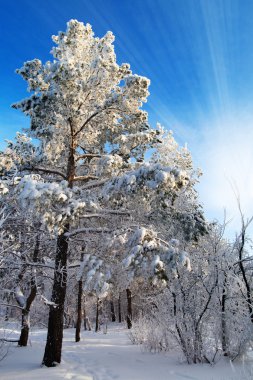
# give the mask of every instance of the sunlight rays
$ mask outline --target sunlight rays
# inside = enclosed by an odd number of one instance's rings
[[[240,198],[242,209],[247,217],[253,216],[253,178],[252,174],[253,158],[252,142],[253,140],[253,116],[244,112],[236,110],[228,115],[224,115],[218,119],[211,120],[204,125],[197,146],[195,146],[195,157],[197,162],[201,164],[204,174],[199,186],[199,190],[201,198],[204,202],[205,208],[209,217],[214,218],[222,218],[223,209],[226,209],[228,218],[232,218],[233,222],[230,227],[235,230],[239,222],[239,214],[234,189]]]
[[[238,1],[223,1],[213,2],[199,1],[193,11],[191,2],[186,2],[187,11],[175,16],[177,22],[182,28],[180,37],[171,34],[167,41],[163,38],[164,49],[169,53],[171,61],[168,73],[174,70],[174,74],[181,86],[181,91],[171,96],[168,91],[176,87],[172,83],[175,78],[165,77],[164,85],[162,101],[151,97],[151,106],[159,119],[168,129],[174,130],[176,137],[189,143],[189,147],[195,159],[195,164],[203,169],[204,175],[199,186],[200,198],[203,202],[208,214],[211,218],[217,217],[222,220],[224,207],[230,217],[234,218],[233,227],[239,222],[237,217],[238,213],[235,196],[232,189],[232,182],[237,188],[245,214],[249,216],[253,213],[253,177],[252,173],[253,159],[252,147],[253,135],[253,117],[252,113],[253,105],[250,99],[252,91],[252,74],[249,78],[249,83],[242,82],[246,75],[239,69],[245,65],[239,60],[240,48],[240,26],[243,30],[243,25],[239,25],[244,9],[240,9]],[[168,29],[164,21],[168,13],[162,12],[159,35],[168,37]],[[178,52],[187,49],[188,62],[181,62]],[[237,86],[241,88],[240,99],[234,90]],[[189,71],[189,65],[193,76],[185,77],[185,72]],[[167,10],[173,10],[173,6],[168,5]],[[197,78],[195,87],[193,77]],[[187,25],[187,30],[183,28],[183,24]],[[194,35],[193,43],[189,40]],[[174,50],[174,55],[170,49]]]

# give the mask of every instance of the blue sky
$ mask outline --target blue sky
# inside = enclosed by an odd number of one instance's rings
[[[1,87],[0,140],[13,137],[15,132],[28,124],[28,120],[17,111],[11,109],[10,104],[26,96],[26,83],[14,73],[15,69],[21,67],[24,61],[37,58],[43,61],[50,59],[50,50],[52,46],[51,35],[66,29],[66,22],[72,18],[91,23],[96,35],[101,36],[108,30],[112,30],[116,37],[115,46],[118,62],[129,62],[134,73],[146,76],[151,79],[150,98],[146,107],[150,116],[150,121],[154,126],[157,121],[173,131],[177,140],[181,143],[187,142],[197,166],[202,167],[204,174],[199,187],[200,197],[208,216],[222,218],[223,208],[227,209],[228,217],[234,220],[231,224],[231,230],[238,224],[235,198],[231,187],[237,188],[241,198],[243,208],[248,216],[253,215],[253,151],[252,147],[253,133],[253,0],[94,0],[35,0],[10,1],[0,0],[1,20],[1,28],[0,39],[2,56],[0,62]]]

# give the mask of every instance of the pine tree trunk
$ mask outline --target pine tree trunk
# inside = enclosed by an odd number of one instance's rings
[[[67,264],[68,242],[68,238],[64,235],[69,231],[70,225],[66,224],[63,232],[58,236],[57,241],[55,263],[54,280],[51,301],[56,305],[50,305],[48,324],[47,340],[42,365],[49,367],[53,367],[61,362],[62,344],[63,336],[64,314],[64,304],[66,295],[67,279]],[[69,123],[71,134],[71,138],[67,169],[67,179],[69,188],[73,188],[75,172],[75,152],[73,128],[71,124],[71,120],[69,118]]]
[[[118,302],[118,318],[120,324],[122,322],[121,307],[121,297],[119,293]]]
[[[115,313],[114,304],[112,300],[110,301],[111,315],[111,321],[114,322],[116,321],[116,317]]]
[[[130,329],[132,328],[132,295],[130,289],[126,289],[127,299],[127,328]]]
[[[78,283],[78,292],[77,309],[77,315],[76,326],[75,341],[78,342],[80,341],[80,335],[82,319],[82,291],[83,293],[82,284],[82,280],[79,280]]]
[[[97,298],[96,311],[96,321],[95,328],[95,332],[98,332],[99,328],[99,298]]]
[[[55,264],[54,282],[53,287],[51,301],[56,305],[50,305],[48,325],[47,341],[46,345],[43,359],[42,364],[48,367],[53,367],[61,362],[61,357],[63,334],[64,308],[64,304],[66,292],[67,278],[67,272],[66,267],[67,263],[68,241],[64,234],[69,230],[68,224],[65,229],[64,233],[58,236],[57,242],[57,246]]]

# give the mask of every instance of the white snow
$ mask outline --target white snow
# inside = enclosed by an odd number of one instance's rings
[[[16,347],[13,342],[6,358],[0,362],[0,380],[36,380],[40,379],[105,380],[180,380],[188,379],[195,380],[251,380],[253,373],[253,360],[244,363],[231,364],[227,361],[220,361],[214,367],[206,364],[190,366],[182,362],[179,353],[155,354],[142,351],[140,347],[132,345],[127,335],[127,331],[123,325],[115,324],[109,324],[107,335],[102,332],[96,333],[92,331],[82,332],[82,342],[74,343],[74,329],[64,330],[63,359],[61,365],[53,368],[39,367],[43,355],[46,336],[46,330],[35,330],[31,332],[30,345],[25,348]],[[19,330],[12,330],[12,337],[18,336]]]

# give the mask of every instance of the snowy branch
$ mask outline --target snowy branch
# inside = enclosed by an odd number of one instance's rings
[[[74,179],[72,180],[77,181],[84,181],[88,182],[90,180],[95,180],[99,178],[96,176],[90,175],[86,175],[88,176],[80,176],[74,177]]]
[[[39,171],[49,174],[55,174],[60,176],[66,180],[67,178],[65,174],[58,170],[54,169],[50,169],[35,167],[25,167],[25,170],[32,171]]]
[[[107,181],[108,183],[108,179],[104,179],[99,181],[89,183],[89,184],[82,187],[82,190],[87,190],[97,187],[104,185]]]
[[[65,233],[64,235],[67,237],[71,237],[76,235],[79,234],[83,233],[88,234],[98,234],[109,233],[113,232],[113,231],[106,228],[83,228],[76,230],[72,232]]]
[[[76,159],[77,161],[82,159],[89,158],[89,159],[94,158],[101,158],[101,155],[97,154],[87,153],[88,154],[83,154],[78,156]]]

